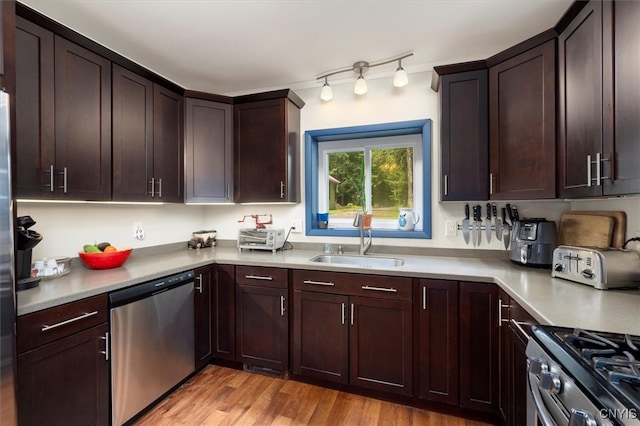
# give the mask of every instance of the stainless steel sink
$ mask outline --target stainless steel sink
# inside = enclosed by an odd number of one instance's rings
[[[342,265],[362,267],[380,268],[399,267],[404,265],[404,260],[399,258],[385,257],[349,255],[319,255],[310,259],[311,262]]]

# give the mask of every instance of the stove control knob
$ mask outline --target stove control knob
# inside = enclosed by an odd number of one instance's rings
[[[594,416],[592,414],[585,411],[581,410],[572,409],[570,418],[569,422],[569,426],[598,426]]]
[[[565,269],[563,264],[558,263],[554,265],[554,271],[557,272],[563,272],[564,270]]]
[[[594,279],[595,275],[594,271],[590,269],[586,269],[582,271],[582,275],[586,278],[589,279]]]
[[[561,381],[557,374],[549,371],[545,371],[540,374],[539,388],[547,391],[552,394],[559,394],[561,390]]]
[[[528,361],[528,372],[538,377],[544,372],[548,372],[548,365],[544,359],[538,358],[529,358]]]

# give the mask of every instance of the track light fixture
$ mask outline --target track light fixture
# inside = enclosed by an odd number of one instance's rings
[[[366,81],[363,76],[370,68],[387,64],[398,61],[398,67],[394,75],[394,79],[393,83],[394,87],[402,87],[408,84],[408,77],[406,72],[402,66],[402,60],[413,55],[413,53],[409,53],[389,60],[371,64],[365,61],[359,61],[354,63],[352,67],[330,72],[317,77],[317,80],[324,79],[324,84],[321,91],[320,98],[324,101],[329,101],[333,99],[333,92],[331,87],[328,82],[328,77],[338,74],[351,71],[358,75],[354,88],[354,94],[359,95],[366,94],[368,90]]]

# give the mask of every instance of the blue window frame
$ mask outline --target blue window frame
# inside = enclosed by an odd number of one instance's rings
[[[422,229],[411,231],[403,231],[392,229],[372,228],[372,236],[380,238],[412,238],[431,239],[431,119],[419,120],[329,129],[315,130],[305,132],[305,211],[306,235],[315,236],[359,236],[357,228],[349,229],[342,228],[330,229],[321,229],[316,226],[316,213],[318,213],[318,183],[319,145],[325,142],[389,137],[407,135],[421,135],[422,141],[422,160],[423,178],[420,186],[418,186],[422,196]]]

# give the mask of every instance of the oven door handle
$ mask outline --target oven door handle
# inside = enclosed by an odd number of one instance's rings
[[[541,395],[540,390],[536,382],[535,375],[529,372],[528,382],[529,382],[530,391],[533,397],[534,404],[536,409],[536,413],[540,415],[543,426],[557,426],[551,415],[547,409],[545,405]]]

